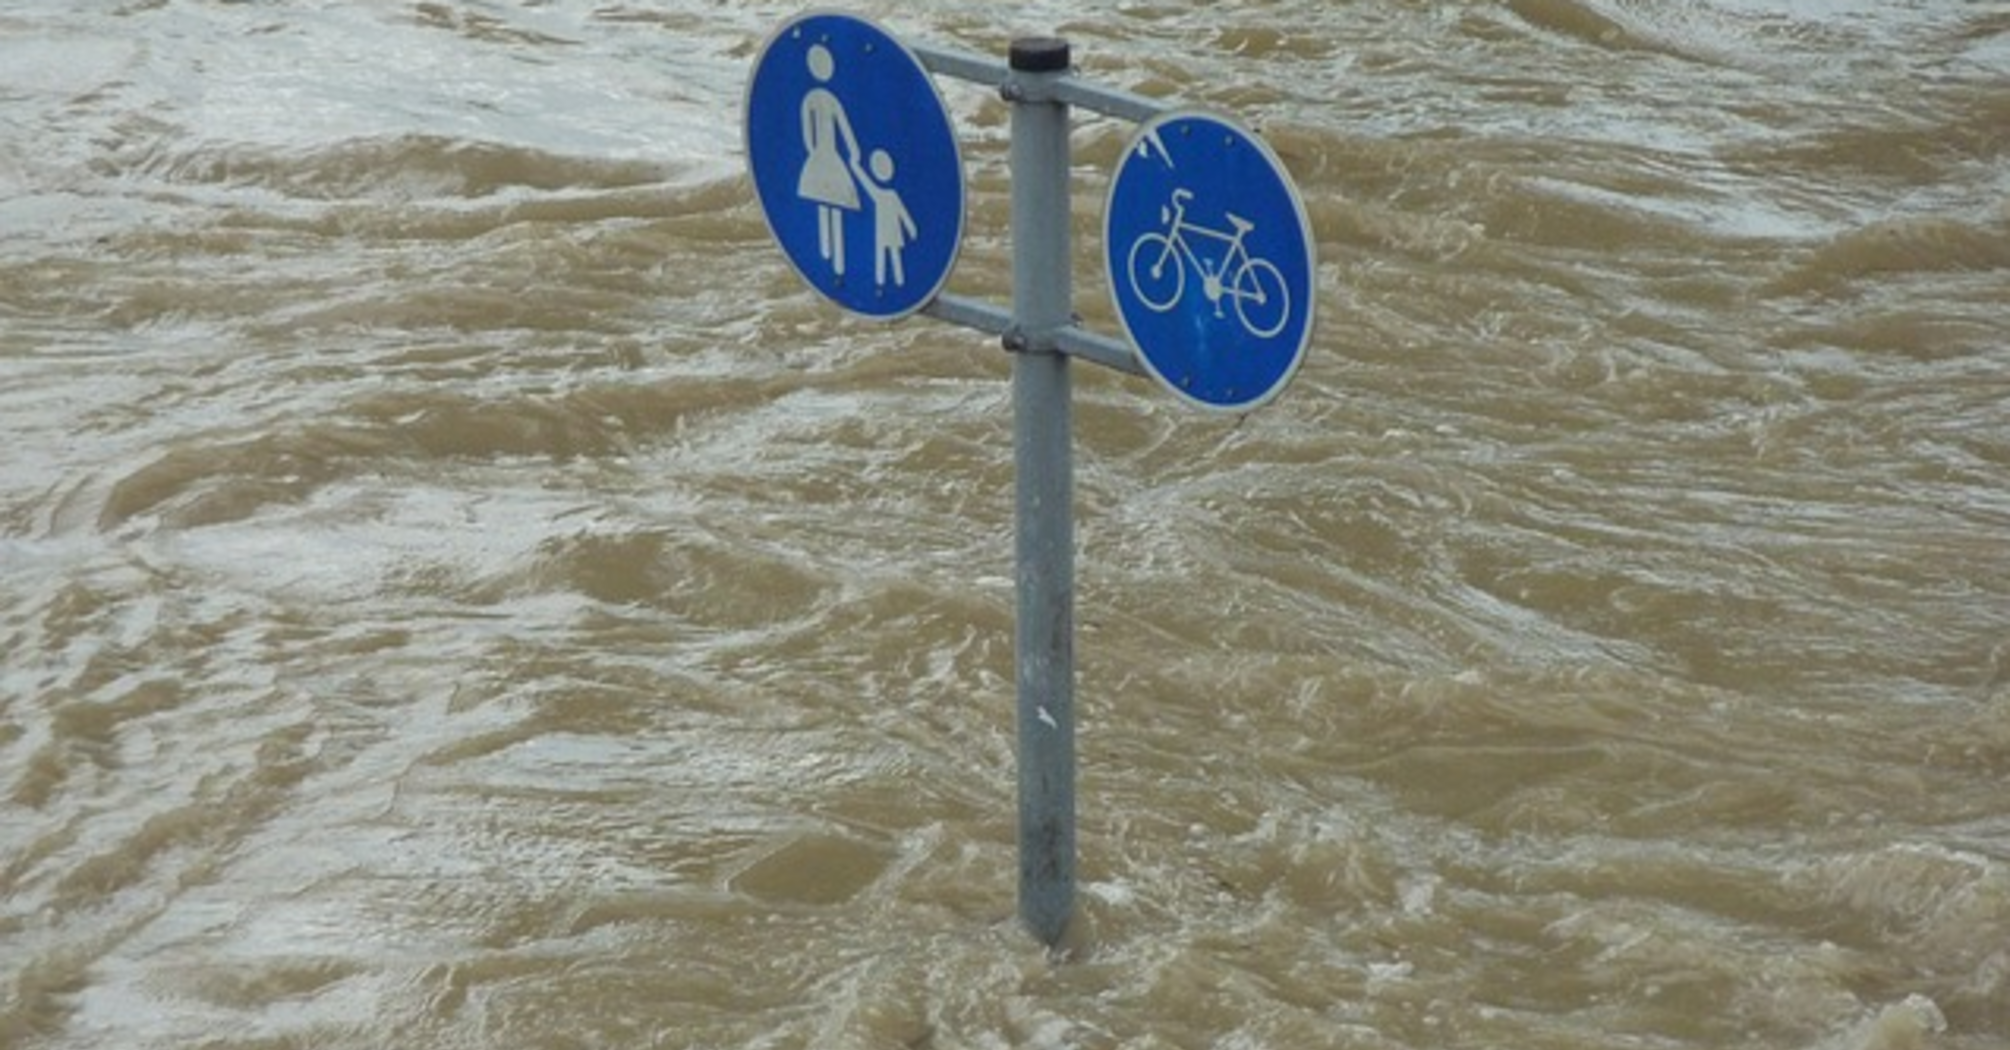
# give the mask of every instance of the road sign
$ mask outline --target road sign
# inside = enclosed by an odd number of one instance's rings
[[[1104,215],[1105,266],[1119,321],[1150,372],[1177,396],[1203,408],[1242,412],[1272,399],[1295,373],[1310,342],[1314,311],[1314,242],[1301,198],[1283,165],[1264,142],[1232,122],[1191,111],[1164,114],[1142,125],[1111,179]]]
[[[763,216],[791,264],[813,289],[844,308],[873,317],[895,319],[919,310],[937,295],[952,270],[962,236],[965,194],[960,154],[946,106],[924,66],[906,47],[877,25],[853,16],[819,12],[786,22],[763,46],[747,89],[744,127],[750,168]]]

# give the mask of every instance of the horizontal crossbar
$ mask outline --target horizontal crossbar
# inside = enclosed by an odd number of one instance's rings
[[[1144,123],[1170,110],[1169,106],[1148,97],[1083,80],[1070,74],[1057,77],[1044,75],[1022,78],[1006,63],[968,52],[925,45],[911,45],[910,49],[930,71],[1001,90],[1014,100],[1032,102],[1049,101],[1063,103],[1121,119]]]
[[[1132,375],[1147,375],[1146,371],[1128,344],[1093,332],[1071,323],[1050,333],[1051,349]],[[950,323],[1007,338],[1008,346],[1019,333],[1009,310],[986,301],[962,295],[943,293],[921,310],[922,314]]]

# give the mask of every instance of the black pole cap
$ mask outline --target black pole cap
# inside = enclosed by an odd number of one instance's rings
[[[1009,51],[1009,67],[1015,71],[1033,73],[1064,72],[1069,69],[1071,60],[1069,43],[1064,39],[1053,37],[1027,37],[1013,40]]]

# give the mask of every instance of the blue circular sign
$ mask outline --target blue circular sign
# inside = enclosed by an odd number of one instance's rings
[[[939,293],[955,262],[962,236],[965,205],[962,161],[948,111],[930,75],[912,52],[875,24],[853,16],[823,13],[803,16],[784,24],[765,42],[750,79],[745,106],[745,136],[751,174],[764,219],[793,267],[813,289],[848,310],[874,317],[893,319],[918,311]]]
[[[1177,396],[1202,408],[1241,412],[1263,405],[1281,391],[1303,361],[1314,325],[1314,241],[1302,201],[1284,166],[1264,142],[1235,124],[1207,114],[1175,112],[1152,119],[1141,128],[1116,167],[1104,209],[1105,268],[1119,320],[1149,371]]]

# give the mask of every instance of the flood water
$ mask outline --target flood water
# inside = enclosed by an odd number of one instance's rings
[[[2010,7],[1980,0],[1274,0],[861,4],[904,39],[999,56],[1015,35],[1061,33],[1097,81],[1232,114],[1259,128],[1298,180],[1318,240],[1319,331],[1291,388],[1245,418],[1199,413],[1143,378],[1075,368],[1081,900],[1065,952],[1046,952],[1016,921],[1010,361],[993,339],[924,319],[881,325],[818,301],[771,243],[747,180],[738,119],[753,56],[795,5],[718,0],[340,3],[18,0],[0,27],[0,1048],[1363,1048],[1367,1050],[1995,1050],[2010,1044]],[[1005,104],[947,81],[971,187],[967,241],[952,291],[1009,298]],[[1079,113],[1074,136],[1079,311],[1110,332],[1098,209],[1130,126]]]

